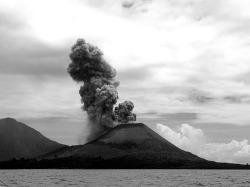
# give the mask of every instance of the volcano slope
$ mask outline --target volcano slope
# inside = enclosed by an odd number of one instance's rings
[[[130,124],[122,124],[117,126],[104,134],[100,137],[84,145],[80,145],[62,148],[36,158],[35,160],[28,160],[14,164],[12,163],[6,163],[4,164],[10,168],[89,168],[100,169],[104,168],[115,169],[144,169],[142,168],[155,169],[159,168],[166,169],[245,169],[249,168],[248,166],[233,164],[219,163],[208,161],[188,152],[182,150],[172,144],[142,123],[132,123]],[[4,168],[3,163],[1,168]]]

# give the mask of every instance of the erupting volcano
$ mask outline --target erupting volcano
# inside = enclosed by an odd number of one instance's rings
[[[77,82],[83,82],[83,86],[80,87],[79,93],[83,104],[82,109],[87,112],[88,116],[88,123],[89,133],[86,141],[90,141],[96,138],[119,123],[122,122],[122,123],[136,120],[136,115],[132,113],[134,106],[131,101],[126,101],[122,103],[115,107],[115,111],[113,111],[114,106],[117,102],[118,98],[118,94],[117,89],[119,82],[115,80],[116,70],[103,58],[103,54],[101,50],[92,44],[86,43],[84,39],[78,39],[75,45],[72,47],[70,55],[71,62],[68,68],[68,72],[73,79]]]
[[[19,161],[13,160],[0,163],[0,168],[4,169],[15,168],[90,168],[96,169],[101,168],[111,169],[118,168],[137,168],[141,169],[146,168],[152,169],[160,168],[165,169],[169,168],[180,169],[250,169],[248,165],[231,164],[208,161],[193,154],[180,149],[165,139],[148,127],[142,123],[133,123],[136,119],[136,115],[132,112],[134,107],[132,101],[126,101],[117,105],[118,95],[117,89],[119,82],[115,79],[116,71],[103,57],[103,53],[97,47],[85,42],[83,39],[78,39],[75,45],[73,45],[70,55],[71,62],[68,68],[68,72],[75,81],[82,84],[79,91],[83,105],[82,108],[88,115],[87,143],[83,145],[69,146],[60,146],[61,148],[37,157],[34,159],[21,160]],[[33,140],[35,138],[28,138]]]

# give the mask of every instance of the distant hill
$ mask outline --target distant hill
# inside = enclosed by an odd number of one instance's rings
[[[10,118],[0,119],[0,161],[7,160],[15,158],[15,159],[26,158],[32,158],[52,151],[61,148],[65,146],[49,139],[44,136],[39,132],[28,126],[22,123],[18,122],[14,119]]]

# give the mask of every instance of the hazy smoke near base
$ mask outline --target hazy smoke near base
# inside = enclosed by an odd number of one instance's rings
[[[118,97],[118,93],[116,89],[120,83],[115,80],[116,70],[103,58],[103,54],[101,50],[92,44],[86,43],[84,39],[78,39],[76,43],[72,46],[70,55],[71,62],[67,70],[71,77],[77,82],[83,82],[83,86],[80,87],[79,93],[83,104],[82,109],[88,113],[88,118],[87,141],[91,141],[102,134],[109,129],[114,127],[114,121],[118,122],[122,122],[135,121],[136,118],[132,111],[134,107],[133,103],[129,101],[120,104],[113,113],[113,106],[117,103]]]

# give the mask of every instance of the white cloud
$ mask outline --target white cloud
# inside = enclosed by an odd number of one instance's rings
[[[250,145],[248,144],[248,140],[245,139],[241,141],[232,140],[230,143],[210,143],[206,142],[206,138],[204,134],[201,129],[197,129],[187,124],[182,124],[177,131],[172,129],[167,126],[160,124],[156,124],[156,128],[159,134],[172,143],[178,147],[186,151],[192,152],[192,153],[197,155],[208,160],[211,160],[219,162],[224,162],[241,163],[246,164],[246,162],[250,162]]]

